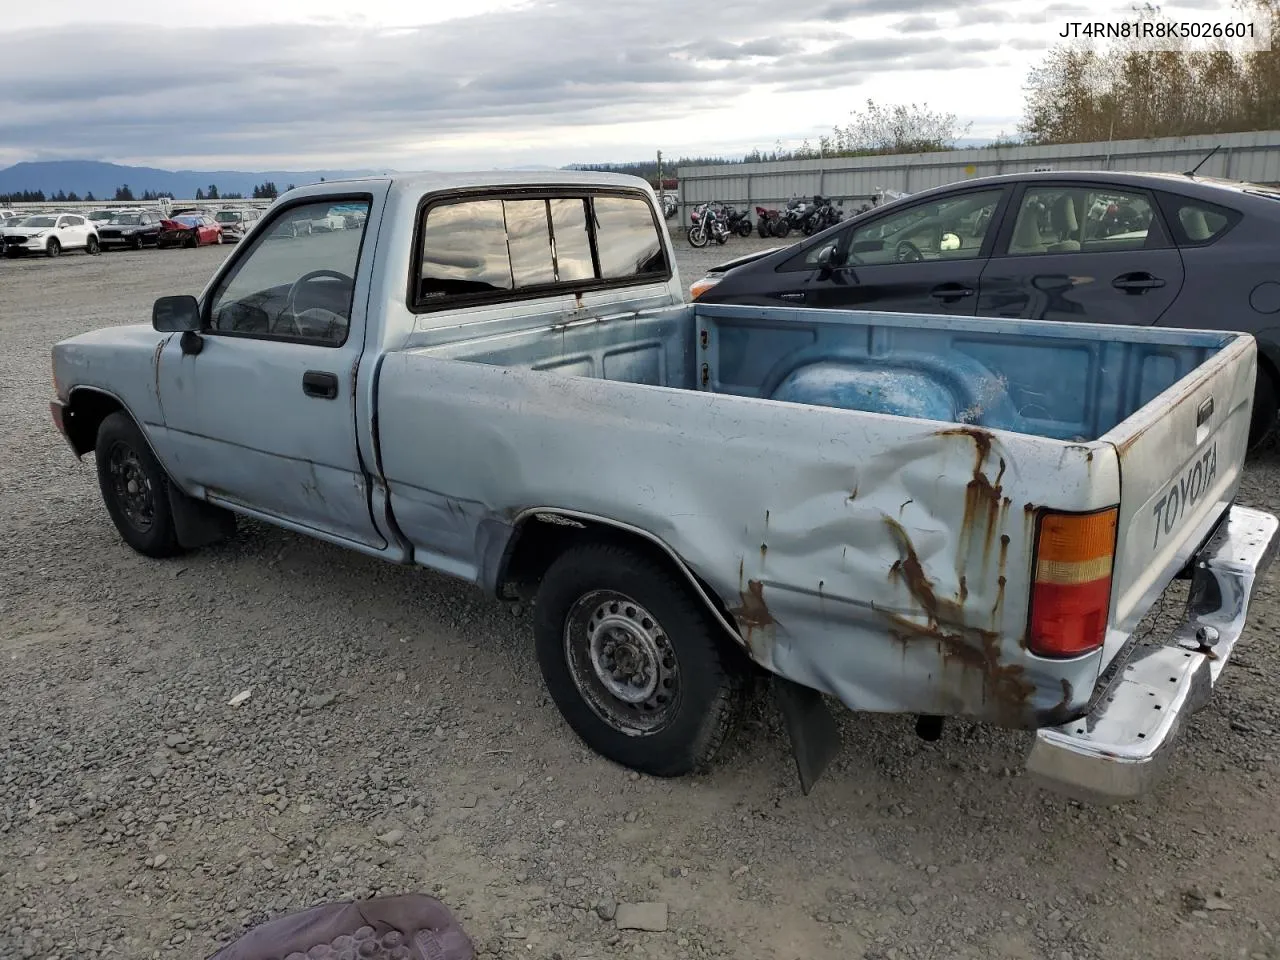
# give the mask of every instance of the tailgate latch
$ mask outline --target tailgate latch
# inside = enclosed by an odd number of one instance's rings
[[[1196,426],[1200,427],[1213,416],[1214,409],[1214,401],[1213,397],[1209,397],[1202,403],[1198,409],[1197,414]]]

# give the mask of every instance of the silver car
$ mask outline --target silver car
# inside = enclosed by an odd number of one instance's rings
[[[222,229],[223,241],[239,241],[260,217],[260,211],[252,208],[220,210],[213,216]]]

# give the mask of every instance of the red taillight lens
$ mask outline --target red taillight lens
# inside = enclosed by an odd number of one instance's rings
[[[1074,657],[1103,646],[1108,619],[1119,508],[1112,508],[1085,514],[1043,512],[1037,522],[1037,541],[1027,646],[1032,653],[1047,657]]]

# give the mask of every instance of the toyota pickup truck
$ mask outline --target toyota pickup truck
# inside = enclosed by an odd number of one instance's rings
[[[839,746],[831,700],[851,710],[911,715],[927,739],[950,717],[1033,732],[1026,766],[1040,783],[1090,802],[1111,803],[1144,794],[1159,780],[1183,724],[1207,699],[1244,633],[1252,593],[1277,544],[1277,518],[1233,503],[1241,479],[1257,360],[1251,336],[1221,332],[686,302],[657,197],[643,180],[595,173],[400,176],[321,183],[288,192],[250,230],[197,296],[161,297],[148,323],[88,331],[53,346],[53,420],[78,458],[92,451],[105,507],[125,543],[149,557],[167,557],[226,536],[243,515],[374,556],[444,572],[504,598],[532,601],[533,641],[544,682],[570,728],[595,752],[639,772],[674,777],[707,766],[730,729],[753,675],[772,680],[806,794]],[[1184,620],[1172,634],[1151,639],[1134,629],[1177,577],[1191,580]],[[338,210],[355,213],[350,230],[300,231]]]

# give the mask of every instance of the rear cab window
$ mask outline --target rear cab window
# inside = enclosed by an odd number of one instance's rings
[[[667,280],[672,276],[660,230],[664,229],[645,195],[635,192],[565,189],[540,191],[496,191],[477,196],[447,197],[427,203],[419,218],[410,299],[411,310],[419,313],[479,303],[490,303]]]
[[[1239,211],[1203,200],[1170,194],[1160,194],[1159,201],[1175,241],[1179,247],[1208,245],[1227,233],[1243,218]]]

